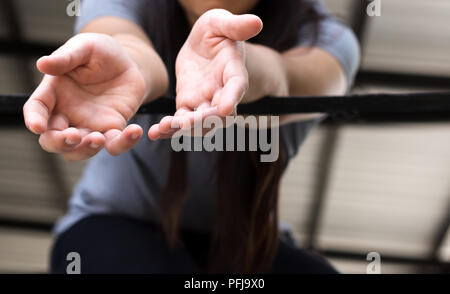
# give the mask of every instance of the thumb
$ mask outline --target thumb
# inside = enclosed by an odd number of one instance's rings
[[[259,34],[262,29],[263,25],[262,20],[258,16],[251,14],[235,15],[225,10],[221,9],[215,9],[210,12],[212,12],[211,17],[213,18],[211,22],[213,26],[216,33],[223,36],[236,41],[245,41]]]
[[[67,73],[82,65],[86,64],[89,60],[92,52],[92,47],[90,42],[86,40],[80,39],[74,37],[67,42],[49,56],[42,57],[38,60],[36,64],[39,71],[45,74],[56,76],[59,76]]]

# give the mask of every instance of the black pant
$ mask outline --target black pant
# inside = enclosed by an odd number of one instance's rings
[[[183,246],[179,246],[175,248],[170,248],[167,243],[164,234],[153,224],[121,216],[107,215],[92,215],[81,220],[59,236],[53,246],[51,254],[51,273],[66,273],[66,268],[71,261],[66,259],[69,252],[76,252],[80,254],[81,273],[172,273],[191,274],[204,272],[208,247],[209,234],[190,231],[182,231]],[[317,255],[295,247],[280,240],[276,258],[268,273],[307,273],[336,274],[336,270],[321,257]]]

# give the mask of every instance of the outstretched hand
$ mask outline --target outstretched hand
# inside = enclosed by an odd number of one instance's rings
[[[26,127],[32,132],[40,135],[39,142],[43,149],[49,152],[60,153],[68,160],[80,160],[88,158],[94,155],[104,147],[113,155],[118,155],[132,148],[141,138],[143,131],[141,127],[137,125],[126,126],[127,122],[136,112],[144,99],[145,91],[145,81],[138,67],[127,54],[122,46],[113,38],[106,35],[89,33],[76,35],[52,54],[38,60],[37,66],[40,71],[45,74],[43,80],[24,106],[23,110]]]
[[[194,25],[188,38],[179,53],[176,62],[177,93],[176,100],[176,106],[177,110],[174,116],[166,116],[161,121],[150,128],[148,135],[151,139],[169,138],[180,128],[188,130],[194,126],[194,119],[198,114],[203,118],[212,115],[217,115],[221,117],[236,114],[236,108],[248,89],[248,74],[245,62],[245,41],[257,35],[262,30],[262,22],[256,15],[235,15],[223,9],[213,9],[202,15]]]

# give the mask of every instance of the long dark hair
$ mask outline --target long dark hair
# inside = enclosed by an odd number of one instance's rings
[[[280,180],[285,167],[285,153],[283,147],[280,143],[280,155],[277,161],[270,163],[260,161],[261,151],[229,152],[221,152],[216,163],[216,214],[210,249],[210,254],[208,272],[261,273],[267,271],[276,254],[279,234],[278,197]],[[319,16],[311,0],[260,0],[251,13],[258,15],[264,23],[264,30],[249,42],[265,45],[281,52],[294,46],[300,37],[299,29],[307,23],[314,23],[315,36],[317,36]],[[167,65],[170,78],[169,96],[175,97],[175,60],[178,52],[189,34],[189,28],[184,12],[176,0],[160,0],[153,2],[155,14],[150,20],[150,26],[162,28],[149,33],[158,51]],[[179,218],[187,193],[187,155],[184,151],[178,152],[172,151],[168,179],[160,201],[159,209],[161,224],[170,244],[174,246],[179,240],[178,236]]]

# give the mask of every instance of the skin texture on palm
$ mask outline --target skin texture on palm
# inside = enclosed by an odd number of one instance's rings
[[[176,63],[177,93],[176,102],[177,110],[174,116],[168,116],[163,118],[160,123],[152,126],[147,134],[152,139],[169,138],[180,128],[190,128],[194,123],[195,112],[201,112],[201,116],[217,115],[223,117],[234,114],[237,106],[244,96],[249,86],[249,79],[246,67],[244,41],[258,34],[262,28],[262,22],[256,15],[235,15],[223,9],[214,9],[206,12],[195,23],[188,38],[178,54]]]
[[[33,132],[40,135],[39,141],[43,149],[49,152],[63,153],[64,157],[69,160],[78,160],[87,158],[95,154],[104,146],[113,155],[119,154],[135,145],[144,132],[139,125],[130,125],[126,128],[126,123],[136,112],[144,99],[145,91],[145,83],[139,68],[127,54],[118,42],[109,36],[101,34],[78,34],[51,55],[38,60],[37,67],[45,75],[41,83],[24,106],[24,115],[26,126]]]

